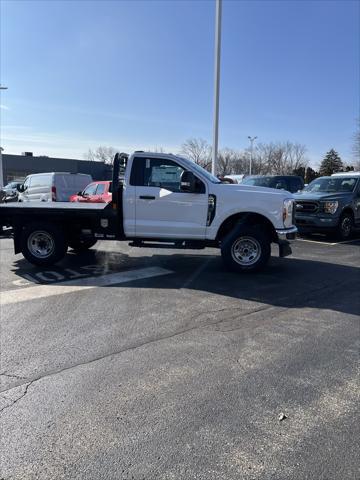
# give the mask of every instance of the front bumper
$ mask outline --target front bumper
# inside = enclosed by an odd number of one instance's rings
[[[314,232],[326,230],[331,230],[336,228],[339,222],[339,216],[311,215],[296,215],[295,219],[299,232]]]
[[[298,230],[296,226],[293,226],[293,227],[286,229],[276,229],[277,236],[279,241],[279,243],[283,241],[288,241],[295,240],[296,236],[296,234]]]

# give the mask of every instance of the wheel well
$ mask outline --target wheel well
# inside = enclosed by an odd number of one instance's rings
[[[341,212],[341,216],[343,216],[345,214],[350,214],[354,219],[354,213],[351,208],[348,207],[346,208]]]
[[[277,239],[276,231],[272,223],[263,215],[251,212],[241,212],[233,215],[227,218],[221,225],[218,231],[217,235],[216,240],[221,241],[235,226],[239,224],[254,225],[260,225],[265,228],[271,240],[274,241]]]

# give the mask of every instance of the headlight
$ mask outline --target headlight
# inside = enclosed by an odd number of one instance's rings
[[[293,217],[294,201],[290,199],[285,199],[283,205],[283,222],[285,227],[291,227],[293,224]]]
[[[328,201],[323,203],[324,211],[326,213],[334,214],[336,211],[338,207],[338,201]]]

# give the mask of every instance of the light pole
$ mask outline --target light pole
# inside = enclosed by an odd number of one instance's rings
[[[218,132],[219,110],[219,97],[220,75],[220,63],[221,41],[221,24],[222,4],[222,0],[216,0],[215,33],[215,59],[214,82],[214,114],[213,137],[212,160],[212,174],[215,175],[216,170],[216,166],[218,151]]]
[[[0,145],[0,187],[1,189],[4,185],[3,173],[3,169],[2,154],[3,149]],[[0,90],[6,90],[7,88],[8,87],[2,86],[0,84]],[[1,122],[0,124],[0,129],[1,127]],[[0,138],[1,140],[1,136],[0,134]]]
[[[257,138],[257,136],[251,137],[252,136],[248,136],[248,138],[250,141],[250,160],[249,175],[253,174],[252,173],[252,169],[253,155],[253,144],[254,142]]]

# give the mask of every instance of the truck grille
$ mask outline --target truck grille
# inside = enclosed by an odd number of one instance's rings
[[[319,208],[319,204],[317,202],[307,201],[296,201],[296,212],[297,214],[306,213],[314,213],[318,212]]]

